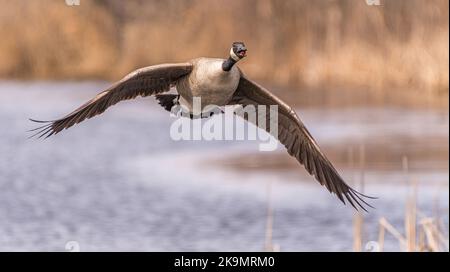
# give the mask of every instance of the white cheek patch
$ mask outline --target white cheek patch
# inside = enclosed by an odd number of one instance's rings
[[[230,50],[230,57],[237,62],[241,59],[234,53],[233,48],[232,47]]]

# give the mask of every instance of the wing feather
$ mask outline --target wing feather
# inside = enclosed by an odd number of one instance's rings
[[[332,164],[323,153],[314,139],[292,108],[277,97],[261,86],[245,77],[242,73],[238,87],[231,100],[228,104],[233,105],[239,104],[243,106],[252,105],[257,109],[259,105],[278,105],[278,135],[274,135],[286,148],[289,154],[297,159],[298,162],[304,166],[308,173],[315,177],[316,180],[334,194],[345,204],[345,199],[356,209],[360,208],[367,212],[366,206],[374,208],[363,199],[366,198],[375,198],[369,196],[363,195],[346,184]],[[266,113],[266,124],[270,122],[270,115]],[[270,134],[270,126],[265,128]],[[256,119],[255,125],[259,125]]]
[[[182,77],[190,73],[193,67],[191,63],[181,63],[177,64],[165,64],[146,67],[137,70],[129,74],[106,90],[98,94],[93,98],[62,118],[50,121],[42,121],[30,119],[32,121],[47,124],[33,130],[37,132],[31,136],[45,137],[46,138],[83,121],[91,118],[104,112],[110,107],[121,101],[126,100],[133,99],[139,96],[143,97],[156,94],[167,91]]]

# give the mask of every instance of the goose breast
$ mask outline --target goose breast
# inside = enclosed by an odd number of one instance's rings
[[[231,70],[227,72],[223,71],[222,67],[223,59],[203,58],[192,60],[193,65],[193,69],[191,73],[178,82],[176,88],[181,97],[180,101],[192,111],[192,105],[193,97],[201,97],[202,108],[208,105],[213,105],[222,106],[227,104],[230,100],[238,85],[240,77],[239,69],[234,65]]]

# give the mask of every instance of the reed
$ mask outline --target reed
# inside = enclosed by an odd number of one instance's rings
[[[364,223],[364,218],[362,213],[358,211],[354,211],[353,222],[353,251],[357,252],[361,252],[363,250],[364,234],[364,229],[363,231]],[[352,182],[355,187],[359,187],[361,192],[364,193],[364,183],[365,155],[365,147],[363,143],[359,147],[359,165],[360,173],[359,186],[356,186],[352,176],[351,184]],[[349,150],[349,158],[350,170],[351,168],[353,173],[354,169],[354,161],[353,150],[351,147]]]
[[[279,252],[281,249],[280,245],[273,243],[273,215],[272,194],[272,181],[269,181],[267,185],[267,209],[265,235],[265,245],[264,247],[265,251],[272,252]]]
[[[417,205],[417,201],[418,185],[416,181],[411,181],[409,173],[409,163],[408,159],[405,155],[402,159],[403,170],[407,179],[408,189],[408,194],[406,199],[404,224],[405,228],[405,233],[404,235],[391,224],[384,216],[379,219],[379,234],[378,239],[379,251],[383,251],[386,232],[390,234],[398,240],[400,250],[409,252],[420,251],[418,252],[429,251],[437,252],[440,251],[448,251],[448,239],[443,232],[443,229],[439,215],[431,216],[427,216],[418,210]],[[436,208],[437,210],[439,201],[435,201]]]
[[[256,0],[174,1],[127,1],[126,6],[120,0],[82,1],[81,6],[67,7],[64,1],[43,0],[39,1],[18,0],[14,1],[0,0],[0,34],[3,41],[0,45],[0,78],[75,79],[98,78],[115,79],[138,67],[163,62],[184,61],[196,56],[224,56],[233,40],[245,40],[252,61],[242,62],[241,67],[254,78],[282,86],[294,86],[301,90],[331,90],[335,97],[342,96],[342,90],[353,89],[355,95],[383,102],[395,93],[403,93],[409,98],[420,97],[421,102],[439,97],[441,102],[445,102],[448,91],[449,54],[448,29],[448,0],[407,0],[385,1],[382,7],[369,6],[363,1]],[[330,101],[334,96],[328,95],[323,102]]]
[[[405,201],[404,234],[390,223],[386,217],[382,216],[378,221],[378,232],[377,251],[384,251],[385,245],[385,240],[387,233],[399,241],[399,250],[408,252],[439,251],[448,251],[449,238],[444,235],[444,224],[439,212],[439,208],[438,193],[435,194],[435,212],[434,216],[427,216],[418,210],[417,204],[418,192],[418,184],[416,180],[411,179],[410,174],[408,156],[402,157],[402,167],[405,177],[408,193]],[[355,212],[353,216],[353,251],[358,252],[363,251],[364,237],[364,218],[362,213]],[[364,187],[365,152],[364,145],[359,145],[359,168],[361,171],[360,180],[360,190],[363,191]],[[353,167],[353,149],[349,148],[349,161],[350,167]]]

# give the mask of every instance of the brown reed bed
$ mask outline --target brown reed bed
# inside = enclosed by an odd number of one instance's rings
[[[126,6],[121,0],[82,1],[81,6],[67,7],[64,1],[34,1],[22,0],[14,1],[0,0],[0,35],[3,41],[0,45],[0,78],[48,79],[72,79],[103,78],[115,80],[137,67],[163,62],[183,61],[198,56],[224,56],[227,52],[231,42],[235,40],[245,40],[249,49],[249,60],[242,62],[241,67],[255,79],[266,81],[279,86],[293,86],[298,90],[331,90],[335,92],[351,89],[377,100],[384,101],[393,93],[403,93],[405,98],[412,99],[419,97],[421,101],[447,101],[449,64],[448,21],[448,0],[412,0],[382,1],[382,6],[367,6],[364,1],[252,0],[242,1],[232,0],[203,1],[199,0],[181,1],[127,1]]]

